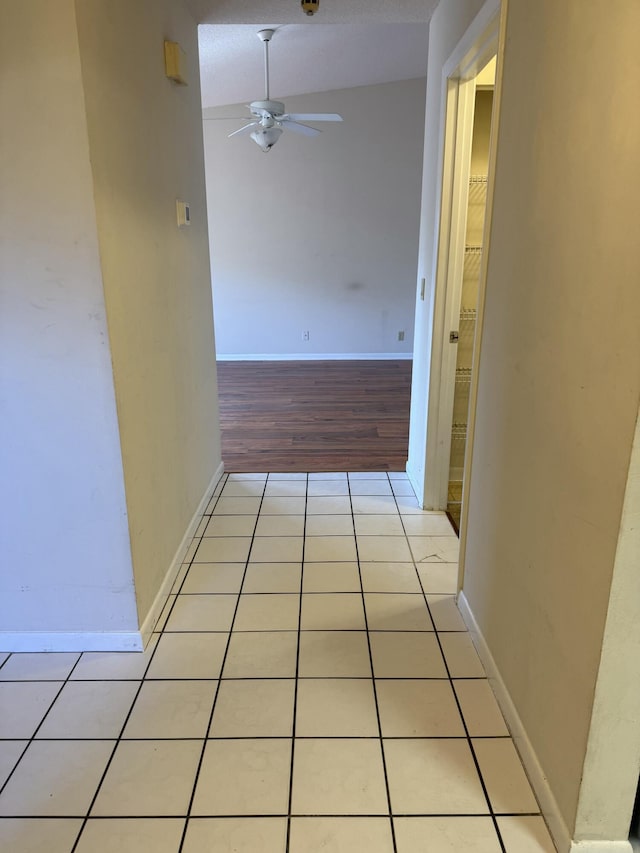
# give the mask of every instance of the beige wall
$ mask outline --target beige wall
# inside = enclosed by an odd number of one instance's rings
[[[22,650],[90,648],[105,642],[129,646],[135,639],[137,627],[122,467],[99,254],[74,5],[73,0],[32,0],[28,3],[0,3],[0,463],[2,567],[0,575],[0,648]]]
[[[144,620],[193,515],[221,459],[217,420],[216,383],[205,194],[196,25],[180,0],[82,0],[76,4],[100,246],[119,421],[139,619]],[[189,85],[179,88],[164,76],[163,39],[178,41],[186,51]],[[184,230],[177,229],[175,206],[177,197],[191,203],[192,225]]]
[[[640,253],[638,247],[638,152],[640,148],[640,114],[635,107],[640,80],[637,34],[640,30],[640,5],[599,0],[586,4],[509,0],[500,123],[468,523],[464,591],[519,714],[569,830],[575,838],[624,838],[629,815],[629,767],[622,766],[600,779],[609,808],[576,825],[576,817],[640,390]],[[614,739],[621,717],[630,712],[619,695],[602,735]],[[621,643],[620,671],[638,680],[637,664]],[[632,743],[622,761],[637,769],[638,756]]]
[[[474,119],[470,175],[486,175],[488,170],[493,94],[493,90],[477,90],[475,99]],[[475,241],[475,235],[471,235]],[[479,243],[483,242],[480,237]]]

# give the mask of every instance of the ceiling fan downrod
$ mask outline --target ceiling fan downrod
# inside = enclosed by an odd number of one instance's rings
[[[265,101],[270,101],[269,71],[269,43],[275,31],[271,29],[263,29],[258,32],[258,36],[264,45],[264,56],[265,78]]]

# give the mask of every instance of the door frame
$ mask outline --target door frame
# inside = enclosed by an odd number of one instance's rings
[[[445,509],[447,505],[455,389],[455,375],[457,359],[457,346],[448,340],[450,333],[458,330],[464,268],[464,256],[468,200],[468,187],[475,102],[475,79],[448,78],[447,83],[441,219],[438,243],[436,277],[436,292],[442,294],[441,305],[435,305],[432,353],[432,372],[429,393],[425,471],[425,508]]]
[[[457,348],[448,341],[450,332],[458,330],[464,256],[471,149],[475,103],[475,78],[489,60],[498,54],[500,25],[500,0],[487,0],[475,19],[444,65],[442,75],[443,102],[445,106],[442,131],[441,190],[437,252],[435,266],[435,290],[426,430],[426,443],[423,505],[425,509],[445,510],[447,503]],[[484,296],[485,259],[488,252],[488,216],[485,216],[485,234],[474,347],[474,368],[470,393],[470,409],[475,403],[474,382],[476,378],[477,344],[480,338],[482,305]],[[498,99],[496,86],[492,119],[492,147],[490,153],[490,172],[495,141],[494,122],[498,113]],[[465,457],[465,483],[467,479],[467,461],[473,442],[470,411]],[[490,177],[487,187],[487,213],[489,209],[492,185]]]

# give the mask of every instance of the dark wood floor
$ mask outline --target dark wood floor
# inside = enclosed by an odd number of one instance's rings
[[[407,456],[411,371],[410,360],[386,361],[222,362],[218,362],[218,374],[223,461],[227,472],[364,471],[404,471]]]

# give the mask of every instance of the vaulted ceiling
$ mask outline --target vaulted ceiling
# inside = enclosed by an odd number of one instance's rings
[[[203,108],[251,101],[264,97],[263,48],[256,35],[259,29],[268,27],[276,30],[271,46],[271,95],[277,97],[369,85],[418,77],[426,74],[428,25],[438,0],[320,0],[319,10],[313,17],[305,16],[300,7],[300,0],[186,0],[200,25],[200,57],[202,81]]]
[[[264,71],[263,46],[256,34],[260,28],[268,26],[277,29],[270,44],[271,96],[276,98],[312,92],[317,92],[390,82],[425,76],[427,64],[428,24],[389,24],[385,23],[311,26],[304,24],[287,24],[279,26],[270,21],[252,25],[208,25],[200,27],[199,34],[203,108],[258,100],[264,98]]]

